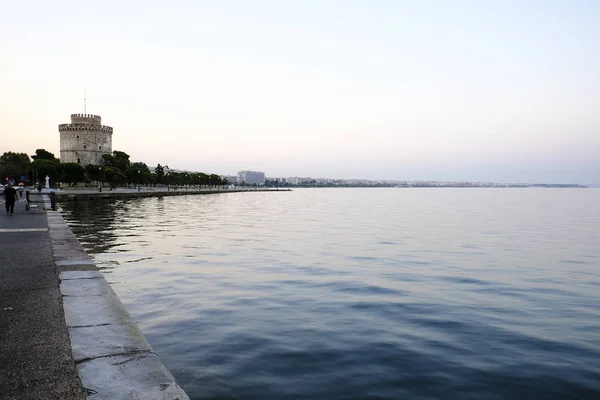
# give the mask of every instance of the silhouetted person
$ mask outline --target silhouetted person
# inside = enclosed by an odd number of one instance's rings
[[[17,192],[13,186],[12,187],[12,183],[8,183],[7,187],[6,187],[4,192],[5,204],[7,214],[13,215],[14,213],[14,207],[15,201],[18,201],[18,196]]]

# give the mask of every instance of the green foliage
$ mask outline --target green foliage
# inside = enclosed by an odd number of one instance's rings
[[[155,184],[156,182],[156,175],[152,173],[147,172],[143,172],[142,174],[142,178],[141,183],[144,184]]]
[[[115,150],[112,155],[108,154],[103,154],[102,157],[104,161],[104,166],[109,167],[118,168],[123,174],[129,165],[130,167],[130,157],[127,153]]]
[[[20,181],[22,176],[27,176],[31,162],[30,158],[27,154],[23,153],[5,152],[0,158],[0,180],[1,178],[3,183],[8,178]]]
[[[151,184],[164,183],[172,185],[220,185],[227,184],[227,180],[222,180],[219,175],[199,172],[181,172],[169,171],[168,167],[158,164],[153,171],[144,162],[131,162],[130,157],[127,153],[115,150],[112,154],[102,154],[104,165],[100,166],[90,164],[84,167],[77,163],[67,163],[61,164],[59,159],[52,153],[44,149],[36,149],[35,155],[31,156],[33,163],[27,154],[21,153],[5,152],[0,158],[0,178],[2,182],[7,178],[18,180],[23,176],[34,176],[42,185],[47,175],[53,184],[60,181],[67,183],[71,186],[75,186],[79,182],[87,182],[91,181],[106,182],[113,186],[121,185],[126,183],[135,184]]]
[[[44,149],[38,149],[34,152],[37,153],[31,157],[34,160],[47,160],[57,162],[59,162],[59,159],[54,156],[54,154]]]
[[[221,180],[220,176],[215,174],[212,174],[208,176],[209,185],[219,185],[221,184]]]
[[[115,167],[105,167],[102,173],[104,178],[103,180],[109,183],[113,187],[117,187],[118,185],[122,185],[127,182],[127,178],[123,172],[119,168]]]
[[[105,166],[113,166],[115,165],[115,161],[113,155],[109,154],[102,154],[102,158]]]
[[[69,186],[76,186],[77,182],[81,182],[85,180],[86,170],[84,167],[77,163],[64,163],[59,165],[59,170],[61,171],[61,175],[62,181],[69,184]]]
[[[101,179],[101,171],[99,166],[93,164],[89,164],[85,166],[85,170],[88,178],[89,179],[93,181],[100,181]]]
[[[159,183],[157,175],[154,173],[144,174],[144,183],[151,184],[155,184]]]
[[[60,164],[56,161],[52,161],[47,159],[36,159],[31,165],[31,170],[34,171],[36,177],[39,182],[42,183],[44,182],[46,176],[49,176],[51,182],[54,183],[60,181],[61,175],[61,170],[59,167]]]
[[[131,164],[130,161],[130,157],[127,153],[115,150],[113,154],[115,165],[117,167],[123,172],[125,171],[127,167]]]
[[[209,182],[209,177],[207,174],[203,173],[199,173],[197,174],[198,180],[198,184],[203,185],[207,185]]]
[[[150,173],[146,165],[147,172],[135,166],[135,164],[143,164],[145,167],[145,164],[141,163],[134,163],[126,168],[124,173],[127,179],[128,183],[132,183],[139,184],[144,183],[143,179],[146,174]]]
[[[149,167],[145,163],[141,162],[135,162],[131,164],[131,166],[143,173],[150,173]]]

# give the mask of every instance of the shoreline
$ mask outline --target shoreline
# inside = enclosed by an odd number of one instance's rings
[[[93,395],[93,399],[118,399],[139,398],[163,400],[179,399],[184,400],[189,398],[149,344],[141,331],[105,278],[69,227],[59,211],[51,211],[49,198],[44,200],[53,255],[59,280],[65,318],[76,368],[86,395]]]
[[[218,187],[216,188],[190,189],[175,189],[167,190],[162,188],[158,190],[146,188],[134,189],[129,189],[119,188],[112,190],[108,189],[101,192],[93,189],[65,189],[61,190],[51,189],[43,189],[43,193],[53,196],[56,202],[81,201],[100,200],[121,199],[147,197],[179,196],[188,195],[202,195],[224,193],[268,192],[288,192],[292,189],[272,188],[233,188],[235,189]]]

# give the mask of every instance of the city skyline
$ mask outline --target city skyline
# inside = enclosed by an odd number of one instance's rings
[[[323,176],[341,179],[463,181],[600,184],[600,168],[596,154],[600,149],[600,79],[600,53],[596,45],[600,38],[600,2],[582,1],[568,2],[378,1],[308,1],[300,3],[267,1],[178,2],[105,2],[100,6],[70,2],[10,3],[0,18],[0,93],[0,133],[4,141],[1,151],[33,153],[39,147],[59,155],[59,124],[68,122],[71,114],[86,112],[102,116],[103,123],[114,127],[113,148],[130,154],[132,161],[144,161],[152,168],[158,163],[174,168],[232,175],[241,170],[260,170],[271,176]],[[88,92],[84,111],[84,88]]]

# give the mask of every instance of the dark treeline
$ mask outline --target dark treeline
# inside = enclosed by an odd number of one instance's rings
[[[131,162],[130,157],[127,153],[115,150],[112,154],[103,154],[104,165],[95,165],[91,164],[83,166],[77,163],[63,163],[50,152],[38,148],[32,157],[24,153],[4,152],[0,158],[0,178],[3,183],[10,181],[17,183],[21,182],[31,185],[44,181],[46,176],[50,177],[50,182],[54,185],[59,182],[73,186],[81,183],[98,185],[105,183],[113,187],[127,185],[223,185],[228,183],[218,175],[199,172],[177,172],[169,170],[168,166],[163,166],[159,164],[151,170],[144,162]]]

